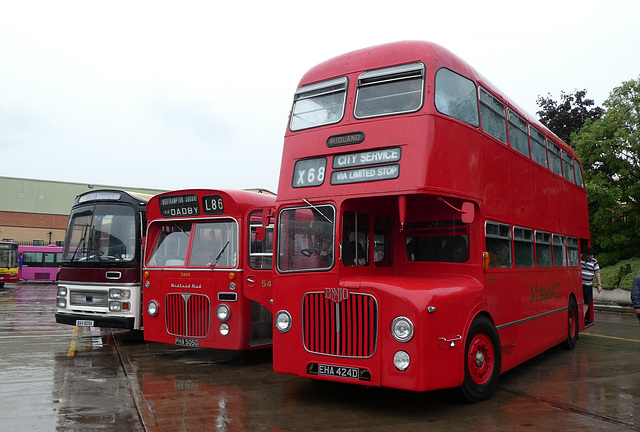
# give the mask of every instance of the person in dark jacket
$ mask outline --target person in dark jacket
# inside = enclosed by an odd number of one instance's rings
[[[634,310],[640,322],[640,275],[637,275],[633,281],[631,293],[631,298]]]

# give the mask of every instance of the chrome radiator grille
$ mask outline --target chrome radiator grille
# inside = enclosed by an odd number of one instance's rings
[[[166,322],[167,332],[172,335],[186,337],[202,338],[207,336],[209,329],[210,303],[209,297],[198,294],[178,293],[180,294],[168,294],[165,299]]]
[[[371,295],[351,293],[346,299],[336,302],[326,297],[324,293],[307,293],[303,300],[303,319],[302,317],[304,345],[309,352],[345,357],[369,357],[374,354],[377,340],[377,303]]]

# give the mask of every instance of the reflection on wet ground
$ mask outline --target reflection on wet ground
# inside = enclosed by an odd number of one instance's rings
[[[272,372],[271,351],[261,351],[238,356],[215,350],[181,348],[142,341],[141,333],[72,327],[54,323],[55,284],[16,284],[0,289],[0,396],[3,408],[0,420],[3,430],[208,431],[316,431],[326,430],[365,431],[401,430],[405,431],[444,430],[448,431],[573,430],[640,430],[640,404],[634,403],[640,395],[640,377],[637,360],[640,353],[640,327],[635,316],[598,313],[596,325],[581,335],[576,350],[570,351],[554,348],[502,376],[498,390],[489,401],[473,405],[460,403],[454,391],[419,393],[318,382]]]

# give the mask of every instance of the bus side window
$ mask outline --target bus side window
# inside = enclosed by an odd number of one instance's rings
[[[536,231],[535,236],[536,257],[537,267],[551,267],[552,265],[551,237],[550,233],[546,232]]]
[[[554,266],[559,267],[565,267],[567,264],[566,255],[565,236],[556,234],[552,234],[553,244],[553,250]]]
[[[529,145],[527,131],[527,122],[509,108],[508,112],[509,126],[509,141],[513,149],[526,156],[529,157],[530,155]]]
[[[580,256],[578,243],[578,239],[574,237],[568,237],[567,240],[568,246],[569,266],[575,267],[580,266]]]
[[[486,246],[490,258],[489,267],[492,268],[503,268],[512,266],[511,259],[511,234],[509,225],[491,222],[487,221],[485,226]]]
[[[534,267],[533,242],[533,230],[525,228],[514,227],[514,261],[516,267]]]
[[[483,130],[488,134],[506,144],[507,142],[507,135],[505,111],[505,107],[503,103],[480,87],[480,108]]]
[[[250,242],[249,253],[249,264],[252,269],[272,269],[273,245],[273,233],[274,229],[273,224],[266,227],[262,227],[262,210],[252,212],[250,216],[250,233],[249,238]]]
[[[560,153],[560,148],[554,143],[548,140],[548,147],[549,167],[551,171],[561,176],[562,176],[562,163]]]

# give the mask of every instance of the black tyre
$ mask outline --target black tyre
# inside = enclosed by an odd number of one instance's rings
[[[579,327],[578,322],[578,314],[577,305],[575,300],[572,296],[569,301],[568,310],[568,332],[566,341],[563,343],[563,347],[571,351],[576,345],[578,337],[578,331]]]
[[[459,390],[460,395],[467,401],[473,403],[483,401],[490,397],[498,383],[501,369],[501,347],[497,331],[491,321],[483,316],[478,316],[471,325],[465,342],[465,357],[464,361],[465,373],[464,381]]]

